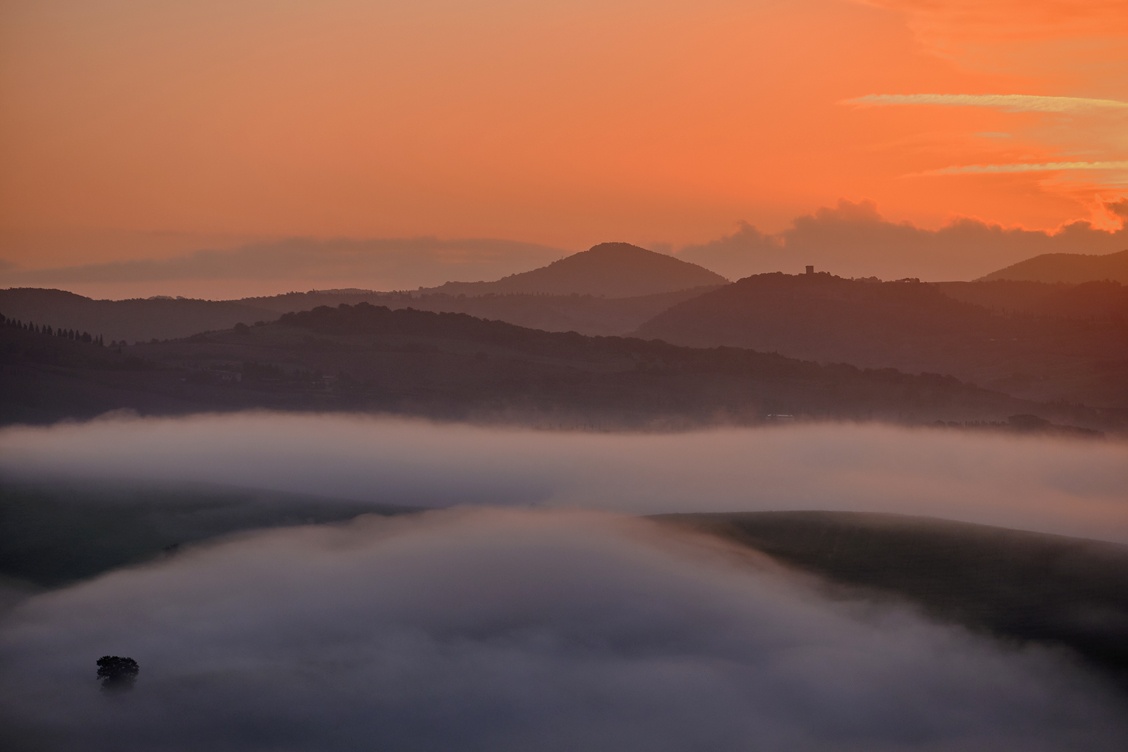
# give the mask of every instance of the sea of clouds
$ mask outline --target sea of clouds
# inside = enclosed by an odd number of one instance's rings
[[[648,512],[778,509],[851,509],[908,512],[1128,542],[1128,446],[1122,443],[842,425],[650,435],[554,433],[353,417],[254,414],[153,420],[121,418],[45,428],[0,430],[0,477],[21,482],[94,479],[228,484],[435,507],[424,514],[247,533],[189,549],[179,555],[24,599],[0,618],[0,749],[117,750],[998,750],[1123,749],[1128,736],[1123,698],[1062,653],[1006,645],[928,620],[907,606],[846,599],[751,552],[635,516]],[[106,694],[94,679],[96,657],[128,654],[142,667],[134,690]]]
[[[249,535],[192,551],[158,566],[119,571],[84,584],[34,598],[8,615],[0,631],[0,740],[5,748],[120,750],[639,750],[1115,750],[1128,738],[1128,725],[1115,698],[1059,655],[1002,647],[953,628],[931,624],[907,610],[833,600],[767,562],[640,520],[605,513],[477,508],[433,512],[405,518],[362,517],[345,527],[298,528]],[[96,688],[93,659],[105,653],[128,654],[142,667],[134,690],[110,695]]]

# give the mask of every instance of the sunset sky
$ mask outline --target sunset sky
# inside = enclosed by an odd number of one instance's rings
[[[1128,200],[1128,0],[542,0],[412,0],[192,0],[0,0],[0,273],[157,260],[284,239],[496,238],[571,252],[611,239],[667,250],[714,241],[752,225],[759,233],[787,233],[797,218],[858,206],[882,221],[933,231],[963,217],[1013,230],[1054,232],[1079,220],[1097,241],[1122,227]],[[1119,251],[1118,239],[1075,252]]]

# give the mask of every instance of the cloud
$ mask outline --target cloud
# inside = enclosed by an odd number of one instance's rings
[[[872,94],[846,100],[841,103],[862,106],[895,106],[918,105],[975,107],[998,109],[1007,112],[1039,112],[1062,113],[1098,110],[1128,111],[1128,102],[1106,99],[1054,96],[1007,94],[976,95],[964,94],[927,94]]]
[[[1107,170],[1128,170],[1128,161],[1100,161],[1096,162],[1074,161],[1068,162],[995,164],[953,166],[923,172],[922,175],[992,174],[1016,173],[1029,172]]]
[[[831,424],[659,434],[597,434],[489,428],[354,416],[254,413],[165,419],[110,419],[51,427],[14,427],[0,430],[0,478],[37,481],[103,479],[157,482],[211,483],[425,507],[484,504],[523,507],[586,508],[632,513],[701,512],[818,509],[908,513],[1128,543],[1128,442],[1036,438],[943,430]]]
[[[1058,184],[1042,180],[1042,187],[1050,192],[1062,192],[1063,185],[1074,184],[1072,189],[1092,193],[1095,186],[1074,183],[1069,174],[1079,172],[1102,172],[1115,174],[1102,176],[1103,190],[1110,193],[1128,187],[1128,162],[1120,158],[1124,155],[1123,135],[1128,113],[1128,102],[1119,100],[1077,97],[1006,94],[988,94],[984,95],[923,93],[919,94],[873,94],[846,100],[841,103],[863,107],[880,106],[928,106],[989,108],[1011,113],[1037,112],[1069,116],[1070,128],[1026,127],[1027,132],[1039,140],[1047,140],[1052,143],[1049,154],[1062,156],[1089,155],[1090,159],[1061,159],[1039,162],[1013,162],[1014,154],[1000,152],[998,163],[947,166],[915,172],[910,177],[957,175],[994,175],[1032,173],[1057,173]],[[1099,196],[1089,200],[1090,205],[1099,202]]]
[[[678,251],[677,257],[703,265],[733,279],[759,273],[780,271],[799,273],[807,263],[840,276],[876,276],[886,279],[916,277],[933,281],[977,278],[993,271],[1043,253],[1111,254],[1128,248],[1128,230],[1119,212],[1120,229],[1105,232],[1086,221],[1073,222],[1054,233],[1003,227],[973,219],[957,219],[934,231],[883,219],[874,203],[841,201],[833,208],[824,208],[794,220],[791,226],[778,234],[765,234],[745,222],[731,235],[703,244],[687,246]],[[1105,202],[1103,207],[1120,206],[1123,201]]]
[[[679,249],[676,254],[678,258],[696,263],[732,279],[749,275],[749,261],[754,258],[763,271],[776,271],[784,269],[789,259],[782,236],[764,233],[745,221],[740,221],[734,233],[706,243],[690,245]]]
[[[603,750],[768,749],[813,750],[1119,749],[1128,731],[1119,709],[1100,687],[1063,659],[1035,650],[1017,652],[889,606],[834,601],[756,558],[643,522],[590,513],[480,509],[435,513],[411,519],[362,518],[345,527],[295,529],[250,535],[28,600],[0,621],[0,737],[8,749],[173,750],[317,749]],[[107,652],[136,658],[142,668],[134,690],[108,697],[96,687],[94,660]]]
[[[249,282],[276,281],[275,288],[308,289],[312,286],[335,287],[361,287],[386,290],[438,285],[450,281],[484,281],[542,266],[566,255],[565,251],[540,245],[503,240],[414,238],[402,239],[346,239],[318,240],[295,238],[279,241],[256,243],[229,250],[203,250],[166,259],[130,260],[48,269],[4,270],[4,282],[10,285],[33,285],[114,284],[230,280]]]
[[[854,0],[859,3],[904,13],[917,36],[928,43],[942,47],[955,41],[985,39],[995,42],[1036,41],[1117,36],[1128,30],[1128,3],[1123,0],[1088,0],[1081,2],[1066,0]]]
[[[1115,201],[1108,201],[1103,204],[1106,211],[1119,218],[1124,222],[1128,223],[1128,198]]]

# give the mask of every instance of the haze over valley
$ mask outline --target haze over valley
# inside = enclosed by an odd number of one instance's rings
[[[0,4],[0,705],[0,750],[16,752],[646,751],[975,752],[1128,749],[1128,78],[1128,11],[1123,2],[909,0],[455,3],[63,0]]]

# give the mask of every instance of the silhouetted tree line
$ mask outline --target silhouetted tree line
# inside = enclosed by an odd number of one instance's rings
[[[49,325],[39,325],[33,322],[25,322],[0,314],[0,325],[42,335],[55,336],[74,341],[78,341],[105,346],[103,335],[94,336],[85,331],[81,332],[75,329],[55,328]]]

